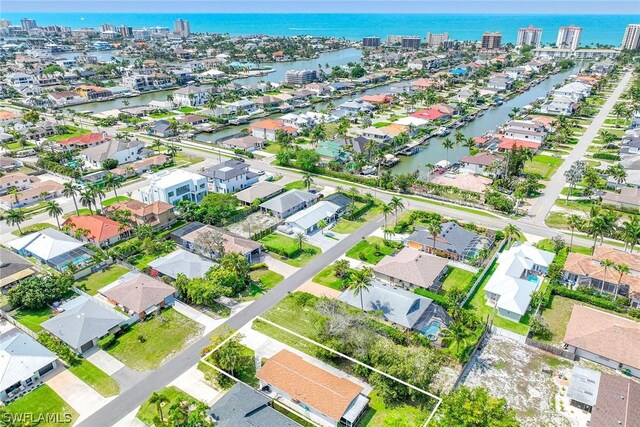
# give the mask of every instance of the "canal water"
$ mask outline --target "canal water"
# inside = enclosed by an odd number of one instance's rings
[[[459,129],[466,138],[480,136],[495,129],[506,122],[509,118],[509,114],[514,107],[520,108],[533,102],[538,98],[546,96],[549,91],[553,89],[555,85],[562,82],[569,76],[578,72],[581,66],[577,66],[571,69],[557,73],[529,90],[505,102],[500,106],[485,110],[484,115],[471,122]],[[406,173],[415,171],[426,172],[426,164],[435,164],[439,161],[447,159],[446,149],[442,148],[442,142],[445,138],[438,137],[429,140],[429,145],[421,149],[417,154],[408,157],[400,156],[400,162],[390,170],[395,174]],[[455,147],[449,150],[449,161],[454,164],[459,158],[469,154],[469,149],[462,147]],[[454,141],[455,128],[448,137]]]

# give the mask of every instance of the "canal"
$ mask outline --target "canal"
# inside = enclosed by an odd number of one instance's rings
[[[484,115],[471,122],[459,129],[466,138],[480,136],[495,129],[506,122],[509,118],[509,114],[514,107],[520,108],[533,102],[538,98],[546,96],[549,91],[553,89],[555,85],[562,82],[569,76],[578,72],[581,66],[577,66],[568,70],[557,73],[525,92],[505,102],[500,106],[485,110]],[[416,154],[410,157],[400,156],[400,162],[390,170],[395,174],[412,172],[416,170],[423,172],[427,170],[426,165],[436,163],[447,158],[446,150],[442,146],[442,142],[445,138],[437,138],[429,139],[429,145],[424,147]],[[456,147],[449,150],[449,161],[454,164],[459,158],[469,154],[469,149],[462,147]],[[448,137],[453,140],[454,129]]]

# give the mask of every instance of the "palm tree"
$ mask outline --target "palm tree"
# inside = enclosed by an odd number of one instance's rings
[[[568,216],[567,220],[571,233],[569,251],[569,253],[572,249],[572,245],[575,229],[580,230],[584,225],[584,220],[580,215],[574,214],[572,214]]]
[[[354,271],[349,277],[348,282],[348,289],[353,292],[354,295],[360,296],[361,306],[362,311],[364,311],[364,307],[362,294],[364,291],[368,291],[371,284],[372,271],[370,267],[366,267],[361,270]]]
[[[117,202],[119,201],[118,197],[117,192],[116,190],[121,186],[121,182],[119,178],[109,172],[103,179],[103,183],[106,189],[107,188],[112,188]]]
[[[394,208],[389,204],[383,204],[381,209],[384,216],[384,226],[386,229],[387,223],[387,219],[388,215],[392,213],[394,210]]]
[[[626,104],[622,102],[618,102],[613,106],[612,111],[616,117],[615,123],[615,127],[618,127],[618,121],[620,117],[625,115],[626,113],[627,107],[626,109]]]
[[[309,190],[314,181],[311,174],[307,172],[303,176],[303,182],[307,189],[307,191]]]
[[[19,209],[9,209],[5,214],[5,220],[8,225],[13,226],[17,226],[19,233],[23,234],[21,229],[20,224],[26,220],[26,216],[23,210]]]
[[[307,237],[305,233],[301,232],[299,232],[295,234],[296,239],[296,243],[297,241],[299,251],[302,251],[304,243],[307,241]]]
[[[401,198],[397,196],[393,196],[389,204],[393,208],[395,217],[395,225],[397,225],[398,215],[398,210],[402,210],[405,207]]]
[[[503,232],[504,234],[507,238],[507,245],[508,247],[511,242],[512,238],[518,238],[522,236],[522,232],[521,231],[518,227],[513,224],[509,224],[504,228]]]
[[[431,220],[433,221],[429,221],[426,225],[427,230],[431,234],[433,238],[433,243],[432,252],[435,256],[435,251],[436,239],[437,235],[441,233],[442,231],[442,226],[440,222],[436,220]]]
[[[442,143],[443,148],[447,149],[446,150],[446,159],[448,163],[449,161],[449,150],[454,148],[455,144],[450,138],[446,138]]]
[[[602,285],[601,287],[600,294],[601,296],[604,290],[604,286],[607,278],[607,273],[609,268],[613,268],[617,265],[611,260],[609,259],[605,259],[600,261],[600,265],[604,267],[604,277],[602,281]]]
[[[61,228],[59,220],[59,216],[63,214],[63,210],[60,206],[57,201],[53,200],[52,201],[48,201],[46,204],[46,211],[49,215],[51,217],[55,217],[57,223],[58,229],[62,229]]]
[[[162,411],[162,406],[167,403],[169,403],[169,400],[167,396],[166,396],[162,393],[153,392],[149,400],[150,404],[155,404],[160,420],[161,423],[164,423],[164,419]]]
[[[621,263],[623,264],[616,264],[614,267],[615,271],[619,273],[617,284],[615,291],[614,298],[614,302],[617,298],[622,279],[624,275],[629,273],[630,272],[630,268],[627,264]]]
[[[637,214],[630,217],[630,220],[623,222],[622,236],[625,243],[625,251],[628,244],[630,247],[630,252],[633,253],[633,250],[640,240],[640,218]]]
[[[80,201],[83,207],[84,206],[89,208],[90,214],[93,214],[93,211],[91,207],[92,203],[94,203],[94,198],[90,190],[88,188],[83,191],[80,192]]]
[[[428,163],[424,165],[427,171],[427,182],[430,182],[431,176],[434,169],[436,168],[434,164]]]
[[[97,213],[100,209],[102,205],[102,200],[106,195],[105,191],[103,189],[100,185],[93,183],[88,185],[88,188],[93,199],[93,202],[96,208]],[[97,197],[100,203],[99,204],[95,202],[96,197]]]
[[[443,331],[443,335],[450,338],[452,342],[456,347],[456,354],[459,350],[460,344],[464,342],[469,333],[467,329],[462,322],[458,321],[453,321],[448,328]]]
[[[76,197],[80,192],[80,187],[79,187],[73,182],[66,182],[63,184],[63,188],[62,192],[63,196],[68,197],[72,197],[77,215],[79,216],[79,211],[77,203]]]

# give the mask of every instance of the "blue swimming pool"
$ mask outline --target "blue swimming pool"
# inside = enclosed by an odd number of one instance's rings
[[[427,326],[427,327],[422,330],[421,331],[422,334],[431,340],[435,340],[437,339],[437,335],[441,327],[441,323],[438,321],[431,321]]]
[[[529,281],[534,283],[538,283],[538,276],[534,275],[529,275],[527,279]]]

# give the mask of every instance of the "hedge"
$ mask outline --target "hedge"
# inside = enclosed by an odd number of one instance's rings
[[[81,363],[81,359],[77,356],[73,350],[61,341],[47,332],[43,332],[39,333],[38,336],[37,341],[44,346],[50,350],[54,353],[69,366],[75,366]]]
[[[422,288],[418,288],[413,291],[417,294],[431,299],[436,303],[446,309],[450,308],[450,303],[444,296],[427,290]]]
[[[607,153],[595,153],[591,156],[595,159],[600,159],[616,161],[620,161],[620,156],[615,154]]]
[[[563,286],[554,285],[550,287],[552,294],[566,297],[572,299],[588,303],[604,309],[615,311],[619,313],[623,313],[627,312],[627,309],[607,299],[600,297],[586,294],[582,292],[570,289]]]

